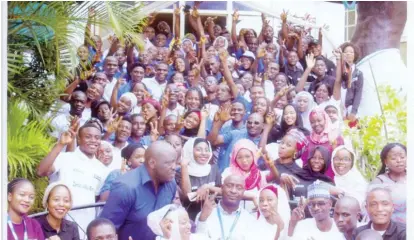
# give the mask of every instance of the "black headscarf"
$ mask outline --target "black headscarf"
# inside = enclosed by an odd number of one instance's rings
[[[303,167],[304,172],[302,178],[306,180],[314,181],[318,180],[333,184],[334,183],[332,179],[328,176],[324,174],[328,168],[331,164],[331,154],[328,149],[322,146],[317,146],[311,150],[307,164]],[[314,155],[317,150],[321,153],[324,160],[324,168],[319,172],[314,172],[311,167],[310,160]]]
[[[192,129],[188,129],[184,127],[182,132],[181,135],[188,137],[196,137],[198,133],[199,127],[200,129],[200,125],[199,123],[198,127]],[[198,109],[191,109],[193,110],[189,110],[183,115],[184,119],[190,114],[194,112],[195,113],[200,117],[200,124],[201,122],[201,111]]]

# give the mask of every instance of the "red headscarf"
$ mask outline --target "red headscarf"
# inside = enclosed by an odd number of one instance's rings
[[[246,139],[242,139],[237,141],[233,148],[231,155],[230,164],[230,170],[232,174],[241,176],[245,177],[245,186],[246,190],[250,190],[256,188],[260,188],[262,180],[260,171],[257,166],[257,162],[258,158],[257,154],[258,150],[257,146],[250,140]],[[247,149],[251,153],[253,157],[253,161],[249,172],[247,173],[243,170],[241,168],[236,160],[239,151],[243,149]]]

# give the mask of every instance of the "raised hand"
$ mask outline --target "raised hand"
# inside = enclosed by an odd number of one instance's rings
[[[220,107],[220,108],[217,113],[218,113],[219,120],[224,123],[225,122],[226,122],[232,119],[231,114],[231,106],[228,106],[224,108],[222,107]]]
[[[263,73],[255,73],[254,80],[254,82],[258,84],[259,85],[261,85],[263,80]]]
[[[126,84],[126,79],[124,78],[125,74],[125,73],[121,75],[118,79],[116,83],[116,87],[119,88],[125,84]]]
[[[282,173],[280,179],[281,180],[281,184],[285,185],[291,188],[292,189],[296,187],[296,183],[298,183],[300,182],[297,178],[293,176],[288,174]]]
[[[237,22],[239,18],[239,14],[237,8],[232,15],[233,19],[233,21]]]
[[[226,64],[228,56],[228,53],[226,49],[220,49],[219,51],[219,55],[220,61],[223,63],[221,64]]]
[[[274,112],[270,110],[266,115],[265,120],[266,125],[273,126],[276,121],[276,116]]]
[[[169,104],[169,100],[170,92],[171,91],[170,88],[167,87],[165,92],[164,93],[162,100],[162,108],[165,109],[167,108]]]
[[[180,15],[180,13],[181,7],[178,6],[174,4],[174,15],[177,17],[181,16]]]
[[[340,48],[335,49],[332,53],[333,53],[333,55],[337,58],[335,59],[340,59],[342,56],[342,49]]]
[[[158,138],[160,134],[159,135],[158,128],[158,122],[156,121],[154,122],[150,122],[150,136],[152,141],[155,142]]]
[[[112,133],[113,133],[117,130],[119,125],[122,120],[123,117],[122,116],[118,116],[117,118],[111,120],[108,125],[107,128],[107,132]]]
[[[177,121],[176,127],[176,131],[179,131],[183,128],[184,124],[184,115],[179,115]]]
[[[63,145],[67,145],[71,143],[72,143],[72,142],[75,138],[76,137],[76,133],[73,129],[69,128],[68,131],[65,132],[61,134],[59,141],[59,143]]]
[[[197,189],[196,201],[199,202],[203,201],[203,202],[207,200],[210,192],[209,188],[207,184],[205,184],[203,185]]]
[[[200,221],[204,221],[209,217],[216,206],[216,204],[215,199],[217,195],[217,193],[212,194],[214,195],[207,196],[209,197],[205,200],[203,206],[202,204],[202,208],[200,216]]]
[[[163,238],[168,239],[170,239],[172,230],[172,226],[173,222],[171,219],[164,218],[160,223],[160,226],[162,230],[163,236]]]
[[[284,9],[280,16],[280,17],[282,21],[282,22],[286,22],[287,20],[288,10],[287,13]]]
[[[210,113],[210,104],[208,108],[206,107],[208,106],[203,107],[203,109],[201,111],[201,117],[204,121],[205,120],[209,117]]]
[[[313,69],[314,68],[316,64],[316,60],[312,52],[310,55],[309,53],[306,57],[306,62],[307,66],[309,69]]]

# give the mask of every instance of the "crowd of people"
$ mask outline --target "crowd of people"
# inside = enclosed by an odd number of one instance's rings
[[[74,239],[141,239],[145,240],[162,239],[178,240],[201,239],[267,239],[340,240],[369,239],[406,240],[406,147],[399,143],[388,143],[381,152],[382,167],[373,181],[369,183],[358,169],[358,159],[349,140],[342,135],[344,127],[358,127],[358,112],[364,84],[363,74],[354,64],[360,59],[357,45],[347,42],[334,50],[335,63],[322,54],[322,31],[316,40],[305,29],[288,25],[286,12],[281,13],[282,27],[276,32],[262,14],[263,25],[260,34],[251,29],[242,29],[237,34],[238,11],[234,12],[232,26],[218,26],[210,16],[203,24],[198,9],[199,3],[195,2],[192,9],[184,9],[192,29],[184,36],[180,36],[180,8],[174,9],[174,27],[161,20],[155,25],[150,21],[143,31],[145,46],[139,47],[112,36],[109,49],[103,49],[103,41],[100,36],[91,34],[91,23],[86,26],[85,44],[78,48],[79,63],[60,100],[61,104],[51,123],[56,143],[50,153],[38,164],[37,175],[49,177],[50,184],[45,191],[42,203],[48,213],[36,219],[27,216],[34,203],[36,192],[32,183],[24,178],[13,179],[8,185],[8,239]],[[97,202],[106,202],[102,208],[70,209]]]

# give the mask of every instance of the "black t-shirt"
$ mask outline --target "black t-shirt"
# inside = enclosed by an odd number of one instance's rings
[[[211,170],[209,175],[202,177],[198,177],[190,176],[191,190],[193,192],[197,192],[198,188],[205,184],[208,184],[217,187],[221,187],[221,174],[219,169],[217,165],[213,164],[212,166],[211,164]],[[201,210],[201,203],[194,202],[190,202],[187,196],[185,196],[182,204],[184,208],[186,208],[189,215],[190,219],[195,220],[196,216]],[[181,171],[180,169],[177,173],[176,178],[177,185],[181,185]]]

